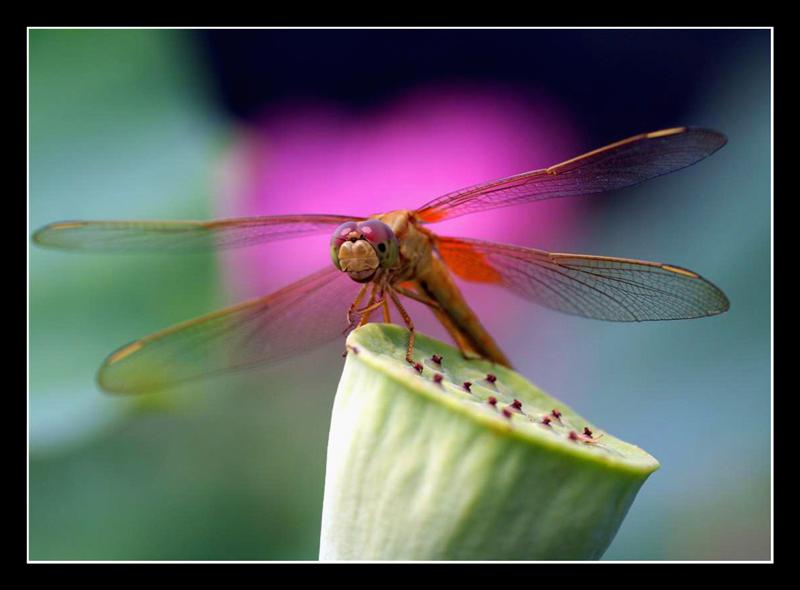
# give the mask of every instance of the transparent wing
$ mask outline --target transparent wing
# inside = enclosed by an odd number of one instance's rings
[[[723,134],[711,130],[681,127],[642,134],[615,143],[545,169],[528,172],[463,189],[434,199],[417,210],[416,215],[423,222],[436,222],[475,212],[557,197],[576,196],[603,192],[628,186],[689,166],[705,158],[723,146],[727,140]]]
[[[329,231],[347,221],[358,221],[364,218],[335,215],[281,215],[275,216],[239,218],[210,221],[69,221],[50,224],[38,230],[33,237],[36,243],[43,246],[71,250],[105,252],[192,252],[238,247]]]
[[[570,314],[611,321],[634,321],[688,319],[718,314],[729,309],[728,299],[720,289],[694,272],[672,265],[620,258],[574,254],[550,253],[540,250],[458,238],[437,238],[437,248],[440,256],[456,275],[466,280],[501,285],[526,298],[549,308]]]
[[[145,393],[160,390],[176,384],[230,370],[276,362],[343,336],[346,325],[345,313],[360,285],[331,265],[270,295],[246,302],[166,329],[122,347],[107,358],[97,376],[102,390],[119,393]]]

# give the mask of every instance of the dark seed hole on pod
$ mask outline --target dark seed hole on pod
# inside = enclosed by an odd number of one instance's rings
[[[472,383],[467,381],[463,383],[463,387],[467,392],[471,392],[471,387]]]
[[[443,357],[437,354],[433,354],[431,358],[432,361],[437,364],[441,365],[442,359]]]

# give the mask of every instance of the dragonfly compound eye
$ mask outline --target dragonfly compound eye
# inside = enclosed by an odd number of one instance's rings
[[[384,268],[392,267],[397,261],[399,252],[399,246],[397,238],[391,228],[386,224],[378,220],[373,219],[358,224],[358,229],[363,233],[364,237],[374,248],[380,261],[380,266]]]
[[[343,243],[349,240],[351,235],[354,233],[360,236],[360,232],[357,228],[357,224],[354,220],[350,222],[346,222],[339,226],[334,232],[330,241],[330,255],[335,266],[341,270],[343,270],[340,264],[339,257],[339,251]]]

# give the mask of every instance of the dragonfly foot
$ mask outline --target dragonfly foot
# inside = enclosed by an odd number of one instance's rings
[[[465,351],[461,351],[462,357],[466,360],[480,360],[486,358],[475,352]]]

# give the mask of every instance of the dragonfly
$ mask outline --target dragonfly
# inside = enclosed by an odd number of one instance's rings
[[[607,256],[562,253],[465,238],[439,236],[428,226],[464,215],[554,198],[593,195],[630,186],[690,166],[714,153],[728,142],[724,134],[706,128],[678,127],[633,136],[552,166],[472,186],[436,198],[413,210],[398,210],[366,216],[322,214],[279,215],[200,221],[66,221],[49,224],[34,233],[34,243],[46,247],[87,252],[193,252],[249,246],[331,231],[330,265],[273,293],[169,327],[121,347],[106,358],[96,376],[101,390],[117,393],[149,393],[222,372],[275,363],[334,340],[369,321],[379,311],[384,322],[392,322],[391,308],[395,307],[409,333],[405,360],[414,365],[415,326],[402,301],[415,300],[430,308],[466,358],[482,358],[510,368],[511,363],[466,301],[453,278],[503,287],[520,296],[551,309],[588,318],[623,322],[686,319],[717,315],[729,309],[728,297],[717,287],[698,273],[676,265]]]

